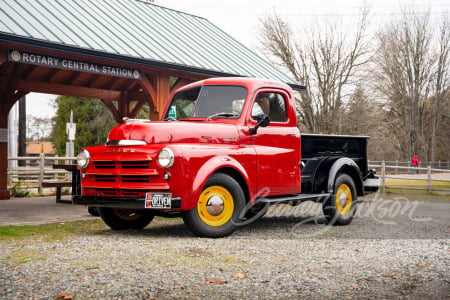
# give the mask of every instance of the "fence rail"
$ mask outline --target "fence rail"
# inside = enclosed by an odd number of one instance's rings
[[[408,170],[400,167],[412,168],[412,165],[410,161],[402,161],[396,160],[394,161],[369,161],[369,164],[377,166],[381,169],[381,165],[383,162],[392,169],[393,169],[395,173],[401,173],[403,169],[403,171]],[[450,170],[450,161],[438,161],[436,162],[419,162],[419,167],[422,168],[428,168],[429,166],[433,169]]]
[[[8,157],[8,161],[12,162],[15,161],[27,161],[27,164],[32,166],[25,166],[9,167],[7,172],[8,180],[8,186],[12,186],[18,183],[23,183],[20,188],[27,189],[33,189],[37,188],[40,194],[43,190],[43,181],[46,180],[71,181],[71,173],[62,169],[53,169],[53,165],[60,164],[60,162],[67,164],[73,164],[77,157],[61,157],[47,156],[44,154],[40,154],[40,156],[16,157]]]
[[[432,168],[432,164],[430,164],[426,167],[422,167],[402,166],[397,163],[394,165],[387,165],[392,162],[386,162],[382,161],[381,164],[373,164],[375,163],[370,161],[369,168],[375,168],[381,179],[381,184],[380,188],[383,193],[388,189],[399,189],[420,190],[424,190],[429,193],[436,192],[441,192],[450,193],[450,169]]]

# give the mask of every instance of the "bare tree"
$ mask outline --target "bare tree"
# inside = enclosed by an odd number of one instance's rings
[[[279,64],[290,72],[297,81],[306,85],[307,92],[300,93],[300,97],[297,98],[298,112],[301,122],[307,131],[315,132],[338,133],[342,131],[340,127],[344,101],[355,82],[355,76],[361,66],[367,63],[370,49],[366,34],[368,9],[364,7],[361,12],[359,20],[353,32],[347,31],[340,20],[327,19],[322,23],[317,22],[312,26],[302,31],[299,36],[295,37],[289,24],[285,22],[276,13],[261,20],[261,41],[265,51],[269,58],[276,59]]]
[[[438,39],[438,48],[434,76],[434,94],[431,117],[431,152],[430,157],[431,161],[435,161],[436,157],[436,138],[439,121],[442,115],[442,110],[440,109],[447,107],[443,102],[449,102],[450,100],[448,99],[450,87],[450,22],[447,14],[447,16],[443,20],[440,27]]]
[[[27,133],[29,139],[39,142],[49,138],[51,131],[53,127],[53,123],[51,118],[37,117],[29,116],[27,117],[30,122],[27,122],[28,126]]]
[[[448,20],[442,24],[439,36],[436,41],[433,28],[429,20],[429,14],[417,14],[412,11],[405,11],[402,15],[400,20],[394,20],[379,32],[377,36],[379,47],[377,53],[376,63],[378,70],[376,74],[376,85],[378,90],[386,100],[385,110],[387,123],[399,140],[399,146],[403,153],[404,159],[410,159],[416,153],[424,159],[435,160],[436,135],[439,124],[439,119],[442,114],[441,108],[444,100],[445,91],[449,89],[449,50],[450,32]],[[432,106],[429,101],[433,101]]]

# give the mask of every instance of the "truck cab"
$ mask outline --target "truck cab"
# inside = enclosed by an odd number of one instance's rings
[[[218,237],[229,235],[241,224],[261,217],[270,205],[281,203],[297,204],[303,201],[322,199],[327,220],[336,224],[348,224],[352,220],[356,207],[356,197],[364,194],[364,178],[373,177],[367,169],[367,158],[357,159],[337,149],[331,156],[330,151],[318,151],[311,157],[307,155],[302,162],[302,138],[298,129],[293,92],[289,86],[281,83],[261,79],[241,78],[215,78],[192,83],[174,92],[160,121],[126,120],[110,132],[106,145],[84,148],[78,157],[80,178],[78,195],[73,197],[73,203],[98,207],[102,218],[112,229],[142,228],[149,224],[155,215],[171,217],[180,215],[189,229],[197,236]],[[365,143],[359,150],[359,156],[366,157]],[[308,172],[302,184],[302,168]],[[367,138],[354,138],[359,142]]]

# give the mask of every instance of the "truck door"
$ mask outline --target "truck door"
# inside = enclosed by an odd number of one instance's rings
[[[266,90],[258,92],[254,100],[251,111],[251,115],[250,126],[256,126],[258,119],[263,113],[269,115],[271,120],[267,127],[260,127],[255,135],[251,135],[251,142],[255,149],[257,157],[257,192],[261,193],[265,188],[269,188],[269,195],[275,195],[294,194],[300,192],[300,133],[296,126],[295,111],[291,104],[287,99],[290,99],[287,94],[282,91]]]

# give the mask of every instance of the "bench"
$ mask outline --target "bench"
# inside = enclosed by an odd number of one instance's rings
[[[61,188],[64,187],[72,187],[72,182],[68,181],[43,181],[42,183],[42,187],[46,187],[48,188],[52,187],[56,187],[56,203],[70,202],[72,201],[62,200],[61,199]]]
[[[57,180],[49,181],[43,181],[42,183],[42,187],[56,187],[56,202],[59,203],[72,203],[72,201],[62,200],[61,199],[61,188],[64,187],[72,187],[72,194],[73,196],[76,192],[76,180],[74,180],[78,174],[77,168],[77,164],[54,164],[52,169],[63,169],[72,173],[72,181],[55,181]]]

